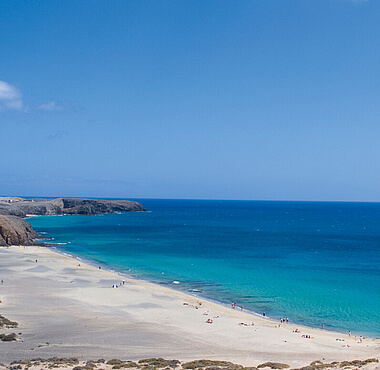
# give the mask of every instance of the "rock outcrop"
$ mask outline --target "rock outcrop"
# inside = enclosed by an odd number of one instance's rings
[[[141,204],[137,202],[124,200],[109,200],[91,199],[69,198],[58,198],[56,199],[25,199],[8,203],[6,202],[0,202],[0,214],[7,215],[12,215],[20,217],[25,217],[28,215],[51,215],[74,214],[93,215],[105,213],[109,213],[137,211],[146,211]]]
[[[146,211],[141,204],[137,202],[122,200],[105,200],[83,199],[67,198],[63,198],[63,208],[62,210],[63,214],[83,214],[92,215],[106,213],[129,212]]]
[[[138,202],[123,200],[108,200],[90,199],[68,198],[46,199],[33,199],[11,198],[1,198],[0,205],[0,246],[26,244],[33,244],[33,240],[39,237],[30,224],[22,218],[32,215],[61,215],[65,214],[94,215],[108,213],[145,211],[142,205]]]
[[[13,216],[6,216],[0,215],[0,246],[14,245],[27,244],[33,244],[34,239],[39,237],[30,224],[26,221],[19,217]]]

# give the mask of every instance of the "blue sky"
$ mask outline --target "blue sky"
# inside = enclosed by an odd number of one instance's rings
[[[1,1],[0,6],[0,124],[1,142],[0,195],[155,198],[313,200],[380,201],[380,0],[341,0],[159,1],[114,1]]]

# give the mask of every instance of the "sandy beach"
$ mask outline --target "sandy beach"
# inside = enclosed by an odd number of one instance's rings
[[[119,276],[114,273],[85,264],[80,260],[59,254],[47,248],[34,246],[26,247],[14,246],[0,249],[0,299],[0,314],[12,321],[18,322],[18,328],[0,329],[1,333],[20,333],[18,341],[0,342],[0,362],[9,363],[15,360],[56,357],[76,357],[82,360],[103,358],[108,359],[117,358],[134,361],[145,358],[158,357],[183,361],[202,359],[226,360],[246,366],[255,366],[268,361],[286,363],[293,368],[305,366],[316,360],[327,362],[374,358],[380,358],[380,339],[364,338],[362,343],[358,337],[287,323],[280,323],[191,296],[163,286]],[[374,364],[367,368],[377,369],[378,364]],[[113,288],[116,283],[119,287]]]

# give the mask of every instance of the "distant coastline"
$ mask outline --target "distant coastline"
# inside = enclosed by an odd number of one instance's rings
[[[38,238],[37,234],[29,223],[21,219],[32,216],[51,215],[76,214],[85,215],[93,215],[105,213],[128,212],[142,212],[146,210],[140,203],[126,200],[108,200],[96,199],[74,198],[56,198],[52,199],[34,198],[6,197],[0,197],[0,246],[24,244],[34,244],[34,240]]]

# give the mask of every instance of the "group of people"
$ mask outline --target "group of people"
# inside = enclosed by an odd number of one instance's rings
[[[238,326],[250,326],[246,323],[242,322],[238,324],[240,325]],[[251,326],[254,326],[255,325],[254,322],[251,322]]]
[[[125,280],[121,280],[123,281],[118,284],[120,285],[116,284],[114,284],[113,283],[112,288],[120,288],[118,287],[125,284]]]
[[[303,338],[313,339],[311,338],[314,338],[309,335],[302,335]]]
[[[231,303],[232,308],[235,309],[236,309],[237,306],[236,303],[232,302],[234,303]],[[240,308],[242,312],[244,307],[242,306],[240,306],[240,307]]]

